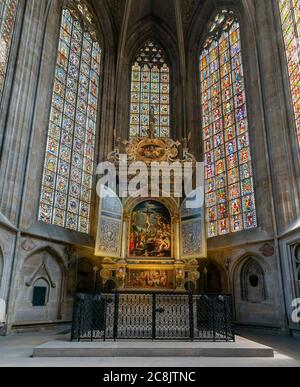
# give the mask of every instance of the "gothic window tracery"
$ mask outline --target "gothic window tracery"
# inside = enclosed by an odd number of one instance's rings
[[[300,4],[299,0],[280,0],[279,2],[281,21],[283,36],[284,40],[286,57],[289,76],[291,96],[292,96],[292,104],[294,115],[297,140],[300,148],[300,87],[299,83],[300,77],[300,26]]]
[[[157,43],[152,40],[148,40],[137,53],[132,67],[131,84],[130,124],[130,138],[146,137],[150,126],[150,113],[152,108],[154,110],[155,124],[155,129],[156,137],[170,137],[170,71],[167,58],[164,51]]]
[[[247,107],[241,47],[240,25],[232,11],[224,10],[214,18],[209,27],[209,32],[202,49],[200,59],[202,122],[204,144],[205,162],[206,197],[208,232],[209,238],[250,229],[257,227],[256,210],[252,166],[249,137]]]
[[[91,23],[92,17],[84,5],[76,0],[76,7],[63,9],[62,13],[58,51],[48,131],[48,136],[40,202],[39,219],[46,223],[89,234],[90,229],[95,146],[97,113],[102,51]]]

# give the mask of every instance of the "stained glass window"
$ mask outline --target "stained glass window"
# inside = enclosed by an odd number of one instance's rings
[[[9,58],[10,51],[13,34],[18,2],[18,0],[1,0],[0,3],[0,57],[0,101],[2,97],[6,76],[7,66]]]
[[[132,67],[131,90],[130,121],[130,137],[144,137],[148,134],[150,123],[150,113],[153,109],[155,120],[155,129],[156,137],[170,137],[170,73],[167,59],[163,50],[158,44],[149,39],[139,51]]]
[[[212,237],[254,228],[257,226],[253,178],[250,153],[246,99],[241,49],[240,32],[239,24],[231,11],[224,10],[216,16],[210,26],[210,30],[202,51],[200,60],[202,107],[202,121],[205,157],[206,199],[208,231],[208,236]]]
[[[300,39],[300,0],[279,0],[280,11],[281,17],[284,40],[286,51],[286,53],[292,98],[296,127],[296,132],[299,146],[300,148]]]
[[[57,61],[48,133],[48,139],[43,177],[39,217],[41,221],[84,233],[89,233],[90,224],[95,147],[96,124],[98,100],[98,92],[101,57],[101,50],[95,37],[73,10],[64,9],[62,15]]]

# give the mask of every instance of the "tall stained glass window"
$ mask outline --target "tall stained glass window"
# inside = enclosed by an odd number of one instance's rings
[[[150,124],[151,109],[154,113],[155,121],[155,129],[156,137],[170,137],[170,73],[167,59],[164,51],[158,44],[151,40],[148,40],[139,51],[132,67],[130,118],[130,138],[146,137],[148,133]]]
[[[200,59],[202,107],[202,121],[205,157],[206,199],[208,231],[208,236],[212,237],[254,228],[257,226],[255,201],[250,149],[249,143],[247,109],[241,49],[240,32],[239,24],[231,11],[224,10],[215,17],[210,26],[208,36],[204,44]]]
[[[62,15],[59,43],[48,133],[48,137],[41,194],[39,218],[41,221],[84,233],[89,233],[90,226],[95,145],[96,125],[100,68],[101,64],[101,50],[94,34],[79,11],[64,8]]]
[[[292,98],[296,127],[296,132],[299,146],[300,148],[300,39],[300,0],[279,0],[282,27],[286,51],[286,53]]]
[[[1,102],[5,82],[6,76],[7,66],[9,58],[10,51],[13,34],[18,3],[18,0],[1,0],[0,3],[0,65],[0,100]]]

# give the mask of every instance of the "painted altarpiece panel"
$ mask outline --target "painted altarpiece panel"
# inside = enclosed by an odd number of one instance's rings
[[[175,281],[174,278],[174,270],[157,270],[153,269],[145,270],[140,270],[134,269],[128,271],[127,284],[128,289],[147,289],[151,290],[168,289],[173,289]]]
[[[166,207],[162,204],[153,200],[148,200],[137,205],[131,215],[130,224],[129,247],[129,257],[136,258],[172,258],[172,225],[170,213]]]

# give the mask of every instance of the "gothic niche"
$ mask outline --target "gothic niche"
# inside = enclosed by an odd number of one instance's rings
[[[62,289],[64,273],[61,265],[57,258],[47,251],[43,251],[35,254],[26,259],[22,268],[20,281],[21,287],[19,295],[16,301],[17,305],[17,316],[16,320],[19,322],[36,321],[53,321],[61,319],[61,307]]]
[[[259,263],[252,258],[247,261],[243,268],[241,272],[242,300],[252,303],[260,303],[266,300],[265,275],[263,270]]]

